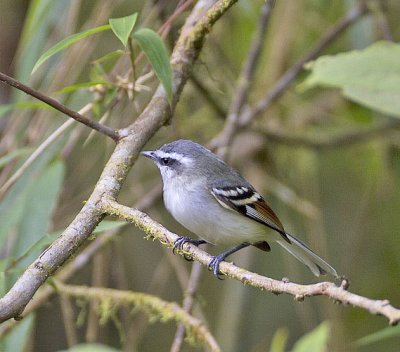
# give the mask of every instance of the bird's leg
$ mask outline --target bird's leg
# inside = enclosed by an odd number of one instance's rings
[[[219,274],[220,274],[219,269],[220,262],[225,260],[225,258],[243,248],[247,247],[251,244],[246,242],[238,245],[225,252],[213,257],[209,264],[209,270],[210,268],[213,272],[213,273],[218,279],[222,280],[222,279]]]

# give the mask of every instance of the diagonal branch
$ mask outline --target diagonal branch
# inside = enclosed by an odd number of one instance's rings
[[[257,67],[264,44],[268,26],[269,20],[273,6],[273,1],[267,0],[261,9],[261,13],[248,55],[242,69],[236,84],[236,88],[224,127],[217,137],[211,141],[211,148],[218,147],[218,153],[220,157],[226,157],[228,147],[231,143],[238,129],[240,113],[244,105],[247,101],[253,77]]]
[[[111,138],[115,141],[118,141],[120,137],[117,131],[94,120],[88,118],[75,111],[70,109],[56,100],[38,91],[1,72],[0,73],[0,81],[1,81],[28,94],[45,103],[64,114],[89,127]]]
[[[213,24],[238,0],[199,0],[196,4],[182,29],[180,36],[172,54],[174,97],[172,109],[166,97],[164,89],[160,85],[143,113],[127,128],[119,131],[119,135],[124,137],[119,139],[115,149],[105,167],[91,195],[79,213],[59,238],[37,259],[29,266],[6,295],[0,299],[0,323],[13,317],[18,318],[41,285],[61,266],[71,257],[90,236],[95,228],[105,216],[104,210],[99,207],[104,198],[111,199],[116,199],[127,176],[142,147],[158,130],[170,120],[174,108],[192,69],[193,65],[201,50],[206,36],[210,32]]]
[[[248,125],[252,119],[264,111],[284,93],[287,88],[297,77],[303,69],[304,64],[314,59],[330,44],[342,33],[350,26],[362,17],[368,11],[367,7],[362,0],[359,5],[352,9],[341,19],[327,31],[310,51],[308,52],[290,68],[286,71],[270,90],[267,95],[252,107],[248,107],[243,111],[243,115],[241,119],[241,125]]]
[[[276,294],[280,294],[284,293],[294,296],[297,301],[303,301],[306,297],[319,296],[325,296],[330,298],[336,302],[346,305],[351,305],[365,310],[372,314],[385,316],[389,321],[389,325],[395,325],[400,322],[400,309],[391,306],[388,300],[375,300],[347,291],[348,281],[344,279],[340,287],[331,282],[323,282],[315,284],[304,285],[285,281],[279,281],[251,272],[227,262],[221,262],[220,270],[227,276],[235,279],[247,285]],[[108,200],[102,204],[104,209],[109,215],[113,215],[130,222],[145,232],[147,236],[157,240],[168,247],[172,247],[178,236],[164,228],[164,227],[153,220],[146,214],[138,210],[124,206],[112,200]],[[207,267],[213,257],[194,245],[186,244],[180,254],[190,257]]]

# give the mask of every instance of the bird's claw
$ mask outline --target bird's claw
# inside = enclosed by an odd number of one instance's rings
[[[219,256],[214,256],[210,262],[208,266],[209,270],[212,270],[213,273],[216,278],[220,280],[224,280],[220,275],[219,267],[221,260],[222,262],[224,258],[220,258]]]
[[[180,236],[182,237],[177,237],[179,238],[175,240],[174,243],[172,251],[174,255],[177,250],[182,250],[184,244],[190,242],[191,239],[190,238],[185,236]]]
[[[177,250],[183,250],[183,246],[187,243],[193,244],[193,245],[197,246],[201,244],[205,244],[207,242],[203,240],[195,240],[190,238],[190,237],[185,236],[181,236],[177,239],[175,240],[172,251],[174,255]]]

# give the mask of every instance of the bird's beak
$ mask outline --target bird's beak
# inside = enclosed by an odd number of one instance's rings
[[[153,151],[142,151],[140,154],[144,156],[153,160],[155,159],[155,155]]]

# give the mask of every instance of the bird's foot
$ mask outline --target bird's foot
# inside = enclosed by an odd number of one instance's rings
[[[177,250],[183,250],[183,246],[188,243],[192,244],[196,246],[207,243],[206,241],[202,240],[195,240],[190,238],[186,236],[181,236],[176,240],[175,240],[173,248],[174,255]],[[191,257],[185,254],[184,256],[186,260],[190,261],[194,260]]]
[[[214,276],[216,276],[218,279],[223,280],[220,276],[219,266],[221,262],[225,260],[225,258],[243,248],[247,247],[251,244],[250,243],[244,242],[245,243],[241,243],[225,252],[213,257],[208,266],[211,271],[212,269]]]
[[[220,263],[224,260],[226,256],[225,257],[224,253],[221,255],[213,256],[208,266],[209,270],[211,270],[216,278],[220,280],[225,280],[221,277],[220,273],[219,268]]]

